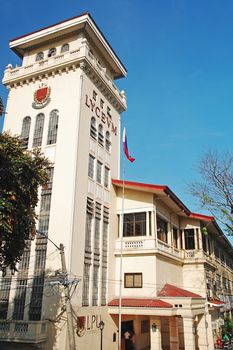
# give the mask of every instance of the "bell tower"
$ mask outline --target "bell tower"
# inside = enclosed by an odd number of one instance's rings
[[[59,306],[62,302],[57,292],[51,292],[51,286],[47,283],[53,271],[59,270],[61,266],[59,255],[54,253],[54,248],[44,235],[57,244],[64,243],[66,259],[70,279],[79,278],[80,282],[74,293],[72,301],[74,312],[85,319],[86,324],[91,324],[91,332],[87,331],[94,350],[96,325],[93,319],[98,320],[108,317],[106,309],[108,294],[112,293],[112,287],[108,282],[114,275],[113,247],[117,232],[115,193],[110,178],[118,178],[120,165],[120,115],[126,108],[126,100],[125,93],[117,88],[115,80],[126,76],[126,69],[90,15],[87,13],[16,38],[10,41],[10,47],[22,60],[22,65],[14,68],[9,63],[4,74],[3,83],[9,90],[6,118],[4,124],[4,131],[10,130],[14,134],[21,135],[24,149],[39,147],[50,160],[52,165],[48,188],[40,190],[40,201],[38,207],[38,230],[43,234],[38,234],[35,240],[30,243],[28,263],[26,267],[27,276],[31,276],[31,280],[25,277],[25,292],[18,295],[22,311],[19,316],[15,296],[20,288],[20,282],[17,278],[11,281],[8,300],[12,307],[7,310],[6,317],[11,318],[15,315],[15,322],[21,320],[29,325],[36,321],[48,327],[46,319],[55,319],[61,310]],[[60,349],[66,349],[66,331],[63,330],[56,339]],[[43,339],[43,344],[53,344],[48,332]],[[32,336],[32,342],[38,342],[36,330]],[[79,349],[84,340],[80,336]]]

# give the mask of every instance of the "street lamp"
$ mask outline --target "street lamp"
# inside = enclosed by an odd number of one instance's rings
[[[103,340],[103,328],[104,330],[105,323],[101,320],[99,323],[99,327],[101,332],[100,345],[100,350],[102,350]]]

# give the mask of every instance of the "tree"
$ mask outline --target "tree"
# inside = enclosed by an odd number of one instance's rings
[[[49,161],[42,155],[38,149],[31,151],[22,149],[22,142],[19,137],[10,135],[9,133],[4,133],[0,135],[0,268],[5,274],[7,266],[14,272],[26,245],[27,239],[30,239],[35,232],[36,217],[35,208],[38,202],[38,189],[40,185],[46,184],[47,178],[47,174],[49,167]]]
[[[233,235],[233,155],[226,153],[220,156],[217,152],[208,151],[200,161],[197,169],[202,181],[193,183],[190,190],[191,194],[198,199],[201,204],[201,206],[209,210],[212,215],[221,223],[227,234]]]

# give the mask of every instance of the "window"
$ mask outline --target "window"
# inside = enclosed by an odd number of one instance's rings
[[[106,134],[105,143],[105,147],[108,152],[110,152],[111,148],[111,140],[109,131],[107,131]]]
[[[124,237],[137,236],[145,236],[146,234],[146,213],[141,212],[143,213],[136,213],[124,214],[123,231],[123,235]]]
[[[51,57],[56,55],[56,48],[51,48],[48,53],[48,57]]]
[[[53,144],[55,144],[57,140],[58,124],[59,115],[58,114],[58,110],[52,110],[50,114],[49,126],[48,131],[47,143],[48,145]]]
[[[107,114],[111,119],[111,109],[108,105],[107,108]]]
[[[102,268],[101,287],[101,305],[106,305],[107,293],[107,261],[108,241],[108,236],[109,216],[109,208],[104,206],[103,211],[103,225],[102,244]]]
[[[31,118],[28,116],[23,119],[21,134],[22,144],[22,148],[27,148],[28,146],[29,137],[31,122]]]
[[[61,48],[61,53],[63,53],[69,51],[69,44],[67,43],[65,44],[63,44]]]
[[[88,306],[89,304],[89,292],[90,274],[90,264],[84,263],[84,268],[83,283],[83,287],[82,304],[84,306]]]
[[[191,250],[195,249],[194,233],[194,229],[186,229],[184,230],[185,240],[185,249],[187,250]]]
[[[103,99],[100,99],[100,106],[103,110],[104,106],[104,102]]]
[[[94,166],[95,158],[90,154],[89,155],[88,173],[88,176],[93,179],[94,177]]]
[[[86,251],[90,251],[91,249],[91,239],[92,227],[92,223],[94,211],[94,204],[92,199],[91,198],[87,198],[86,218],[86,226],[85,243],[85,249]]]
[[[37,115],[36,120],[35,128],[34,133],[33,143],[33,147],[40,147],[42,143],[43,130],[44,124],[44,114],[41,113]]]
[[[97,101],[95,100],[97,100],[97,95],[96,91],[93,90],[93,100]]]
[[[105,166],[104,179],[104,186],[105,188],[109,188],[109,181],[110,173],[110,169]]]
[[[125,273],[124,276],[124,287],[127,288],[142,288],[142,273]]]
[[[36,57],[36,61],[40,61],[44,59],[44,53],[42,52],[38,52],[40,53],[37,53]]]
[[[30,255],[30,241],[27,242],[27,247],[26,247],[19,263],[17,282],[14,302],[13,319],[16,320],[23,320],[24,316],[25,305],[27,286],[28,271],[29,267]]]
[[[102,182],[102,163],[99,161],[97,161],[97,169],[96,176],[96,180],[100,185]]]
[[[94,247],[96,251],[96,253],[99,253],[100,243],[100,231],[101,213],[101,204],[97,202],[96,201],[95,214],[95,226],[94,243]]]
[[[159,216],[158,215],[156,219],[157,221],[157,238],[162,241],[166,243],[167,243],[168,239],[167,240],[168,228],[167,221],[162,218]]]
[[[95,139],[97,138],[97,132],[96,121],[94,117],[92,117],[91,120],[90,132],[90,136]]]
[[[178,248],[178,229],[175,227],[173,227],[173,244],[174,248]]]
[[[104,137],[103,128],[102,124],[100,124],[98,130],[98,143],[103,146],[104,142]]]
[[[7,319],[8,307],[9,303],[9,299],[11,286],[12,276],[10,271],[8,268],[7,273],[7,275],[1,278],[0,295],[0,319]]]
[[[93,306],[97,306],[98,304],[98,284],[99,272],[99,268],[98,266],[94,266],[93,269],[93,285],[92,294],[93,292],[92,297],[92,304]]]

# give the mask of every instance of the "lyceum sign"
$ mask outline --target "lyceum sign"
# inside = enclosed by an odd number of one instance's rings
[[[85,105],[94,113],[96,117],[100,119],[103,124],[106,124],[109,130],[116,135],[117,135],[117,126],[115,126],[110,116],[104,113],[100,106],[99,107],[96,103],[96,101],[93,101],[91,98],[90,99],[86,93],[85,101]]]

